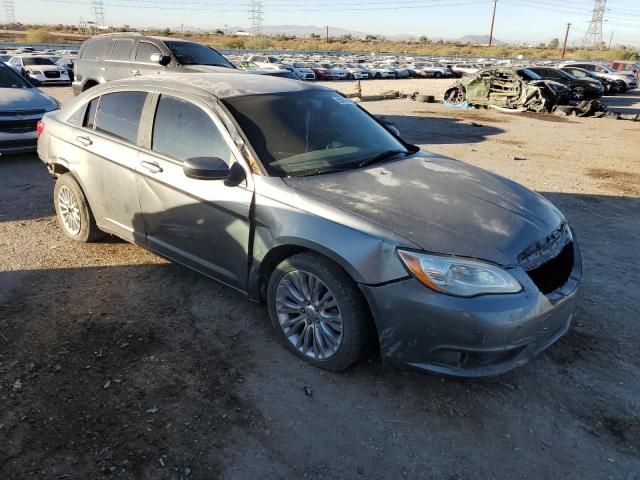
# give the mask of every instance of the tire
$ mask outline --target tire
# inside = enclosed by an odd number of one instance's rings
[[[371,344],[373,330],[370,326],[368,305],[354,282],[344,270],[330,260],[313,253],[301,253],[284,260],[276,268],[270,276],[267,292],[267,303],[269,315],[280,342],[296,356],[317,367],[331,371],[341,371],[353,364],[367,352]],[[323,309],[314,307],[328,294],[330,300],[335,300],[335,307]],[[320,280],[320,286],[316,293],[314,303],[309,284],[317,285]],[[341,323],[341,333],[335,327],[339,316]],[[332,335],[327,338],[325,331],[329,331]],[[324,305],[329,305],[334,302],[328,301]],[[333,320],[323,322],[322,318]],[[291,286],[296,293],[292,295]],[[311,299],[311,304],[305,300]],[[310,313],[303,313],[300,309]]]
[[[575,87],[573,91],[573,96],[574,100],[584,100],[586,97],[586,89],[583,87]]]
[[[437,70],[434,74],[435,79],[436,78],[440,78],[442,77],[442,73],[438,71]]]
[[[89,205],[83,192],[80,186],[71,173],[66,173],[58,177],[54,190],[54,203],[58,224],[65,235],[73,240],[86,243],[93,242],[101,238],[105,235],[97,226]]]
[[[375,74],[375,79],[381,79],[381,75],[379,72]]]

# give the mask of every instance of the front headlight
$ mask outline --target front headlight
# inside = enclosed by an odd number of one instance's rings
[[[488,263],[453,257],[440,256],[404,250],[398,250],[399,256],[410,273],[428,287],[438,292],[464,297],[469,297],[484,294],[495,294],[516,293],[522,290],[520,283],[509,273],[504,269]]]

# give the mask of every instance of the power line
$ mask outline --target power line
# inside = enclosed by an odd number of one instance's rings
[[[602,49],[603,44],[602,35],[602,28],[606,5],[606,0],[595,0],[592,18],[583,41],[583,46],[586,48],[593,47],[597,49]]]
[[[12,0],[5,0],[4,2],[7,21],[8,24],[14,24],[16,23],[15,16],[14,1]]]

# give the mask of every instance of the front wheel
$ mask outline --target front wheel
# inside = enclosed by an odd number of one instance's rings
[[[573,98],[576,100],[584,100],[586,96],[586,92],[585,88],[581,87],[575,87],[573,91]]]
[[[434,73],[434,77],[436,78],[440,78],[442,77],[442,73],[437,71]]]
[[[318,367],[332,371],[341,371],[357,361],[366,351],[371,343],[371,331],[369,324],[368,308],[364,299],[353,280],[338,265],[319,255],[311,253],[302,253],[286,259],[277,266],[270,278],[267,293],[268,311],[277,335],[284,346],[298,357]]]
[[[58,177],[54,189],[54,202],[58,224],[66,236],[74,240],[82,242],[91,242],[99,239],[105,235],[98,228],[86,198],[80,186],[71,173],[67,173]]]

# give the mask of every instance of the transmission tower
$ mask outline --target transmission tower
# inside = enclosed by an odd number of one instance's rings
[[[606,0],[595,0],[592,18],[583,41],[583,46],[586,48],[592,48],[601,49],[603,46],[602,32],[604,13],[605,15]]]
[[[94,13],[95,22],[98,27],[105,26],[104,13],[104,6],[102,0],[92,0],[92,5]]]
[[[12,0],[4,0],[5,9],[7,21],[7,24],[14,24],[16,23],[15,18],[14,1]]]
[[[250,5],[249,15],[249,19],[251,24],[251,29],[254,35],[259,35],[262,30],[263,13],[262,6],[262,0],[251,0]]]

